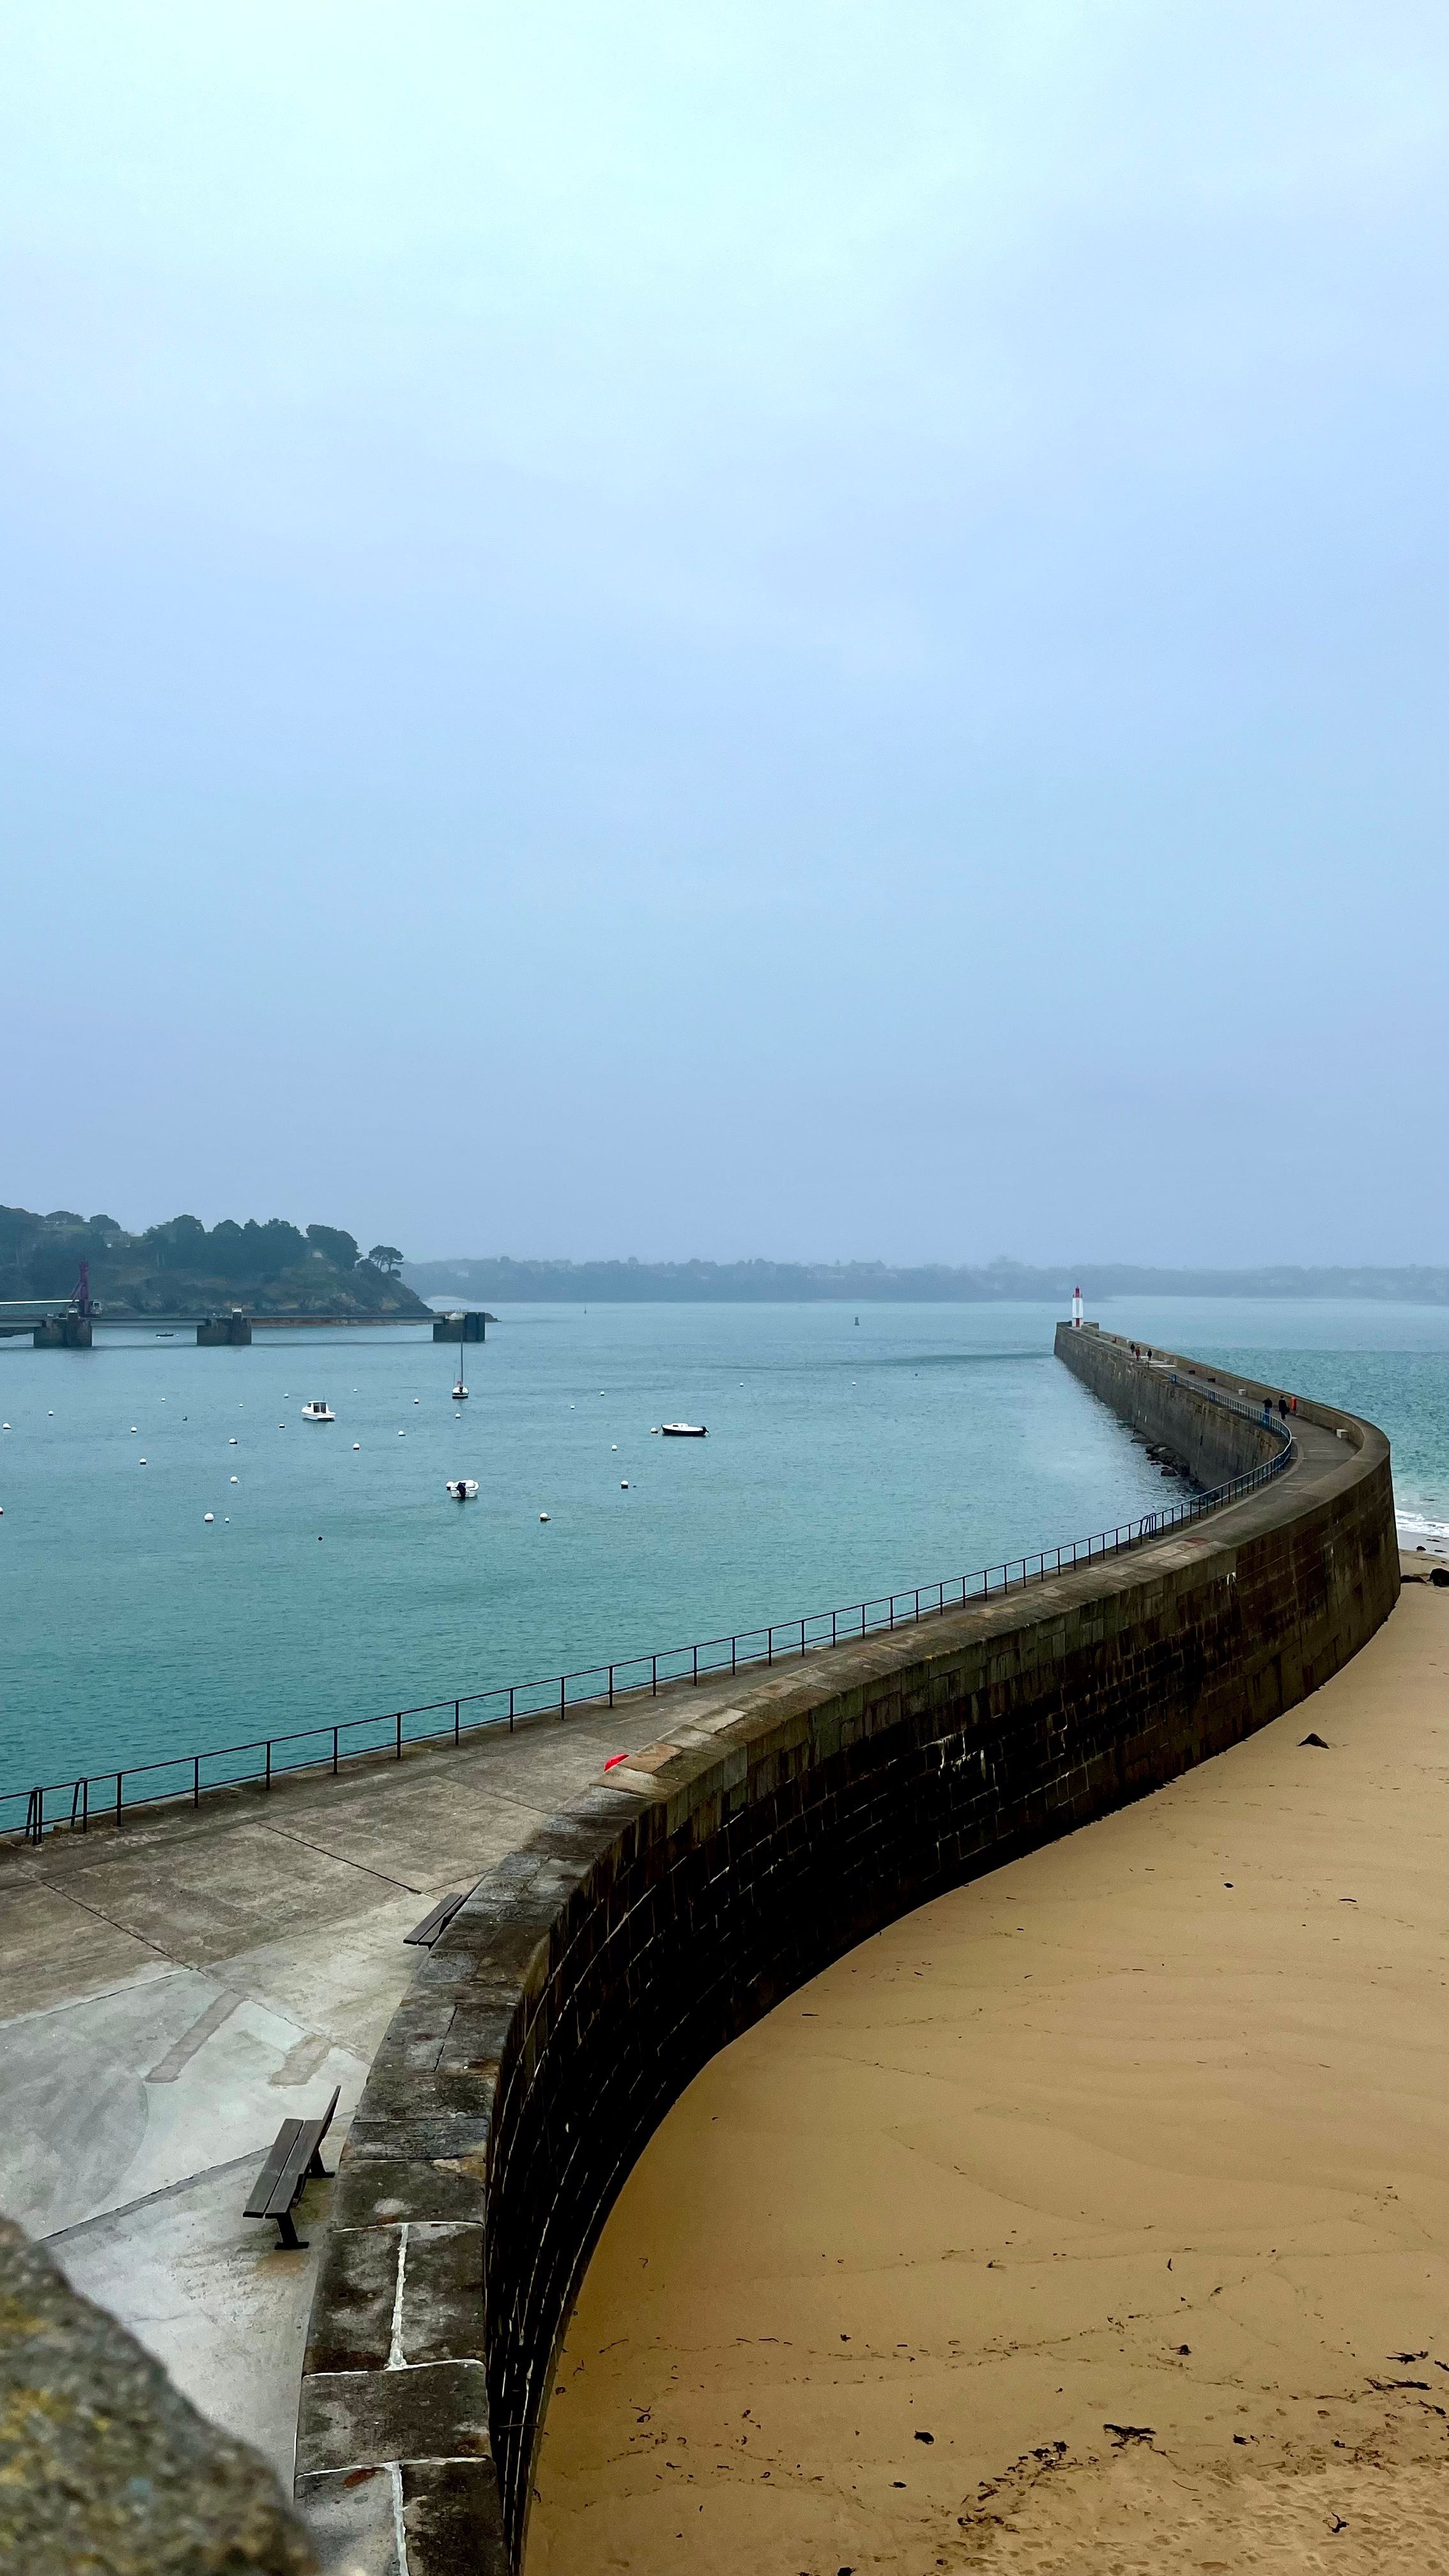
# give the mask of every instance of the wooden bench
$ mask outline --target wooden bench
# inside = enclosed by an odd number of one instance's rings
[[[466,1900],[464,1893],[454,1893],[440,1900],[409,1934],[404,1937],[404,1945],[432,1946],[448,1923]]]
[[[298,2238],[291,2213],[308,2179],[328,2177],[320,2155],[321,2144],[330,2126],[340,2095],[340,2085],[334,2091],[323,2115],[311,2120],[288,2119],[282,2123],[243,2211],[246,2217],[275,2218],[279,2228],[281,2245],[288,2250],[304,2250],[307,2241]]]

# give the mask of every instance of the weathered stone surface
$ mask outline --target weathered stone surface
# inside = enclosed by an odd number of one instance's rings
[[[314,2296],[304,2367],[308,2373],[385,2368],[390,2352],[397,2279],[403,2235],[401,2227],[336,2228],[330,2227]]]
[[[421,2567],[427,2576],[509,2576],[510,2565],[493,2465],[460,2462],[408,2464],[401,2471],[404,2523],[410,2568]]]
[[[311,2576],[317,2562],[302,2529],[283,2503],[270,2472],[255,2455],[208,2424],[178,2393],[163,2370],[114,2319],[73,2292],[49,2257],[12,2224],[0,2219],[0,2567],[37,2576],[243,2576],[243,2570],[269,2571],[269,2576]]]
[[[410,2364],[442,2361],[478,2354],[482,2327],[483,2271],[483,2229],[418,2223],[409,2227],[400,2322],[400,2340],[403,2357]]]
[[[297,2460],[299,2476],[408,2461],[488,2459],[490,2453],[487,2400],[482,2362],[471,2360],[416,2367],[305,2375],[299,2417]]]

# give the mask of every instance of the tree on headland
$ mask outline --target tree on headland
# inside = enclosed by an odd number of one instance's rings
[[[358,1264],[359,1249],[356,1239],[343,1230],[313,1223],[308,1225],[306,1231],[308,1243],[314,1251],[340,1271],[349,1272]]]
[[[403,1263],[404,1255],[399,1248],[384,1244],[377,1244],[369,1249],[367,1259],[373,1265],[391,1275],[396,1275]]]

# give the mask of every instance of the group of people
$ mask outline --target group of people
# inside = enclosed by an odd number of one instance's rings
[[[1298,1408],[1297,1397],[1280,1395],[1277,1401],[1277,1410],[1280,1419],[1285,1425],[1290,1415],[1296,1415]],[[1134,1359],[1150,1363],[1154,1356],[1152,1348],[1129,1342],[1127,1346]],[[1263,1400],[1263,1421],[1265,1426],[1272,1424],[1273,1400],[1265,1396]]]

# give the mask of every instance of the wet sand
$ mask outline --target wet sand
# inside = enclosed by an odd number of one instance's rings
[[[1355,1663],[1298,1711],[1149,1800],[923,1909],[848,1956],[710,2064],[650,2144],[606,2227],[565,2342],[541,2453],[527,2576],[758,2570],[764,2576],[991,2571],[1435,2570],[1449,2566],[1446,2074],[1446,1763],[1449,1753],[1449,1593],[1416,1582]]]

